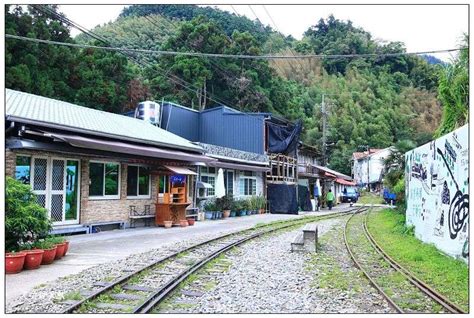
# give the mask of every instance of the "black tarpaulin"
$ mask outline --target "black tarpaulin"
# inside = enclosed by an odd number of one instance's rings
[[[298,207],[296,195],[296,185],[278,184],[268,184],[267,200],[269,201],[270,208],[270,212],[274,214],[298,214]]]
[[[310,193],[308,187],[302,185],[298,185],[298,204],[299,208],[303,211],[312,211],[312,206],[310,197]]]
[[[298,143],[299,138],[302,128],[302,121],[299,119],[293,127],[286,127],[278,125],[270,124],[268,125],[268,129],[269,137],[268,135],[269,145],[268,152],[273,153],[289,154],[295,151]]]

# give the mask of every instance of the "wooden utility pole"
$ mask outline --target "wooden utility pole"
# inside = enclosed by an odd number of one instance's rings
[[[322,117],[323,124],[322,133],[322,148],[323,160],[322,165],[325,166],[326,164],[326,122],[327,118],[326,118],[325,99],[325,94],[322,94],[322,101],[321,105]]]

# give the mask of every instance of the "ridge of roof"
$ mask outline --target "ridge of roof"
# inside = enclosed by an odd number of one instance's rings
[[[192,143],[188,140],[172,133],[141,120],[119,114],[111,113],[78,105],[63,101],[33,94],[10,89],[6,89],[5,99],[6,103],[5,115],[7,120],[29,123],[36,125],[57,128],[65,130],[105,137],[121,140],[125,140],[134,142],[202,153],[203,149],[199,146]]]

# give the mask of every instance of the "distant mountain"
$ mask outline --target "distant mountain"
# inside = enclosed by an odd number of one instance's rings
[[[420,56],[430,64],[435,65],[439,64],[445,66],[443,65],[449,64],[441,60],[434,56],[430,55],[422,55]]]

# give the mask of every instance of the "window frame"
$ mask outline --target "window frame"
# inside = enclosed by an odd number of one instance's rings
[[[88,198],[91,200],[118,200],[120,199],[121,191],[121,163],[116,161],[91,160],[89,162],[89,192],[90,190],[90,184],[91,180],[90,175],[90,164],[93,163],[97,163],[102,164],[104,165],[103,174],[103,183],[102,196],[94,195],[91,196],[90,193]],[[118,193],[115,195],[105,195],[105,175],[106,171],[105,166],[107,164],[114,164],[118,165]]]
[[[252,176],[245,175],[245,172],[248,172],[246,171],[240,171],[239,176],[239,184],[238,189],[239,187],[239,196],[244,197],[249,197],[257,195],[257,175],[255,172],[251,171],[250,171],[252,174]],[[241,182],[246,182],[246,180],[253,180],[255,183],[255,193],[253,193],[253,186],[250,194],[245,194],[245,185],[244,183],[243,190],[241,193],[242,188],[241,187]],[[250,185],[249,188],[250,190]]]
[[[136,164],[129,164],[128,166],[127,164],[127,199],[151,199],[151,178],[152,176],[150,172],[149,174],[148,191],[148,195],[140,195],[139,192],[139,183],[140,171],[140,167],[145,168],[151,168],[148,166]],[[131,166],[137,167],[137,182],[136,186],[137,194],[136,196],[128,195],[128,174],[129,170],[128,168]]]
[[[204,191],[204,196],[200,196],[198,190],[198,197],[202,199],[210,198],[215,197],[215,186],[216,181],[217,177],[216,173],[201,172],[199,176],[199,181],[204,182],[202,179],[203,176],[208,178],[211,177],[214,179],[213,189],[212,189],[214,192],[214,194],[210,195],[209,194],[209,190],[211,189],[205,188]],[[205,183],[209,183],[209,184],[211,183],[207,182]]]

